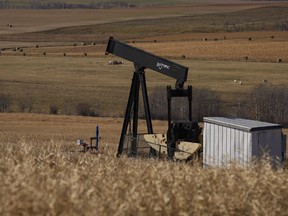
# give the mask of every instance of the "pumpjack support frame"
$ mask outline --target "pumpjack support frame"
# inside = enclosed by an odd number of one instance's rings
[[[188,98],[189,110],[189,122],[192,122],[192,87],[190,84],[187,89],[180,89],[182,90],[176,89],[172,89],[171,86],[167,86],[167,92],[168,112],[168,127],[167,138],[168,144],[167,142],[168,150],[168,158],[170,158],[171,159],[174,155],[174,150],[176,149],[175,142],[175,138],[173,137],[174,135],[171,130],[172,125],[171,102],[172,98],[177,97],[186,97]]]
[[[131,155],[133,155],[137,154],[137,145],[136,141],[138,134],[138,116],[139,98],[139,94],[140,88],[141,86],[145,114],[148,133],[149,134],[153,134],[153,129],[151,116],[150,112],[148,96],[146,83],[145,72],[145,67],[140,66],[136,64],[134,64],[135,70],[133,76],[128,100],[125,114],[125,118],[123,123],[121,135],[118,148],[117,156],[120,156],[122,154],[125,137],[127,131],[132,110],[134,111],[133,114],[133,128],[132,137],[133,139],[131,147]]]

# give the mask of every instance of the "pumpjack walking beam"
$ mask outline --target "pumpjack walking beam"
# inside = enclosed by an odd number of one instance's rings
[[[177,80],[175,85],[176,89],[181,90],[183,89],[184,82],[187,80],[188,68],[181,65],[158,56],[152,54],[140,49],[131,46],[116,40],[112,37],[110,37],[107,46],[105,54],[107,55],[111,53],[117,56],[121,57],[134,63],[135,72],[134,72],[128,100],[120,139],[118,149],[117,155],[120,156],[123,150],[124,142],[125,137],[130,119],[131,114],[133,108],[133,140],[136,140],[137,136],[138,128],[138,114],[139,96],[140,86],[141,86],[147,126],[148,133],[152,135],[153,131],[152,122],[150,112],[147,90],[145,75],[145,69],[148,68],[173,78]],[[137,143],[132,141],[132,154],[136,154]]]

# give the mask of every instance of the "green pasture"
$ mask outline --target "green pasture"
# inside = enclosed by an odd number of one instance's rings
[[[133,64],[124,60],[124,65],[108,65],[109,60],[123,60],[112,56],[106,56],[94,58],[90,57],[56,57],[0,56],[0,90],[1,94],[9,95],[12,99],[11,111],[18,111],[20,102],[24,100],[32,100],[33,106],[33,112],[48,113],[50,105],[56,105],[59,109],[59,113],[66,114],[70,109],[71,113],[76,104],[80,102],[88,103],[96,109],[100,114],[106,116],[121,116],[124,112],[129,92],[133,70]],[[288,64],[280,63],[244,62],[222,61],[174,60],[176,62],[189,67],[188,79],[185,85],[193,85],[194,88],[207,88],[219,92],[224,98],[229,97],[234,94],[246,94],[253,86],[263,83],[264,79],[270,83],[280,85],[288,85]],[[146,77],[149,92],[153,91],[154,87],[161,86],[165,89],[168,84],[174,86],[176,80],[151,70],[146,70]],[[243,84],[234,83],[234,80],[241,81]]]

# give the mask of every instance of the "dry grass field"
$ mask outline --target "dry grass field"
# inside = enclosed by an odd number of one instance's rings
[[[93,105],[99,112],[101,116],[113,116],[118,117],[123,115],[127,101],[133,72],[133,66],[131,62],[124,61],[124,65],[108,65],[109,60],[122,60],[111,55],[99,57],[72,57],[67,53],[68,56],[40,56],[1,56],[0,64],[1,68],[0,74],[1,78],[0,91],[14,98],[11,109],[18,111],[21,102],[33,99],[33,112],[48,113],[50,105],[57,105],[59,108],[59,114],[68,114],[70,109],[73,114],[73,109],[78,102],[87,102]],[[238,62],[232,61],[204,61],[184,59],[176,59],[177,62],[190,68],[189,69],[187,85],[192,85],[196,88],[207,88],[217,91],[225,97],[230,95],[248,92],[254,86],[262,83],[265,78],[268,82],[277,85],[287,85],[287,63],[270,63],[242,61]],[[146,71],[148,90],[149,92],[153,91],[155,87],[163,87],[164,90],[168,84],[174,86],[175,80],[150,70]],[[234,79],[243,81],[243,86],[233,83]]]
[[[0,182],[0,215],[7,215],[168,215],[287,215],[288,183],[288,175],[287,170],[274,170],[264,161],[254,167],[244,168],[233,166],[228,169],[203,169],[199,166],[193,166],[189,164],[150,159],[116,158],[115,156],[122,120],[113,118],[99,118],[68,116],[59,116],[32,114],[0,114]],[[83,138],[86,142],[93,135],[96,124],[100,125],[100,149],[99,154],[81,153],[76,145],[76,139]],[[155,130],[160,131],[166,128],[166,122],[154,122]]]
[[[0,19],[0,34],[6,34],[32,32],[41,31],[60,28],[63,27],[86,25],[115,22],[116,21],[121,21],[137,19],[146,19],[170,17],[177,17],[185,15],[221,12],[226,12],[235,11],[241,9],[257,8],[260,4],[243,3],[234,5],[232,4],[225,4],[220,6],[216,4],[201,4],[167,7],[151,7],[148,9],[144,7],[136,8],[123,8],[101,9],[83,9],[61,10],[25,10],[17,9],[1,10]],[[7,28],[7,24],[12,24],[14,28]]]
[[[288,54],[287,31],[279,32],[274,25],[287,17],[287,2],[269,2],[237,1],[222,4],[200,3],[169,7],[150,7],[86,10],[0,10],[0,93],[11,97],[11,113],[0,113],[0,215],[178,215],[288,215],[288,169],[272,169],[265,160],[246,168],[233,165],[228,169],[203,169],[200,164],[178,163],[150,158],[142,159],[124,157],[116,158],[122,123],[133,71],[133,64],[124,60],[123,65],[108,65],[109,60],[123,60],[112,55],[104,56],[108,37],[113,36],[132,45],[172,60],[190,68],[186,85],[191,85],[195,88],[207,88],[219,93],[221,97],[228,100],[234,94],[245,96],[252,88],[265,80],[275,85],[288,85]],[[75,140],[84,139],[87,143],[94,134],[96,125],[100,126],[100,149],[98,154],[80,152]],[[147,69],[146,74],[149,93],[158,86],[174,85],[175,80]],[[89,102],[102,117],[73,116],[75,105],[80,102]],[[167,132],[167,121],[153,121],[154,132],[163,133]],[[33,103],[32,113],[20,113],[22,103]],[[230,21],[229,27],[248,28],[239,32],[225,32],[226,22]],[[59,107],[58,115],[48,115],[51,104]],[[145,122],[140,121],[139,133],[146,132]],[[234,79],[243,81],[243,85],[235,84]],[[288,130],[284,128],[284,133],[288,135]],[[11,28],[6,24],[14,24]]]

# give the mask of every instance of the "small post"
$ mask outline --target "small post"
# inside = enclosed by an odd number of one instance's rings
[[[98,151],[98,147],[99,135],[99,127],[97,124],[96,129],[96,148]]]

